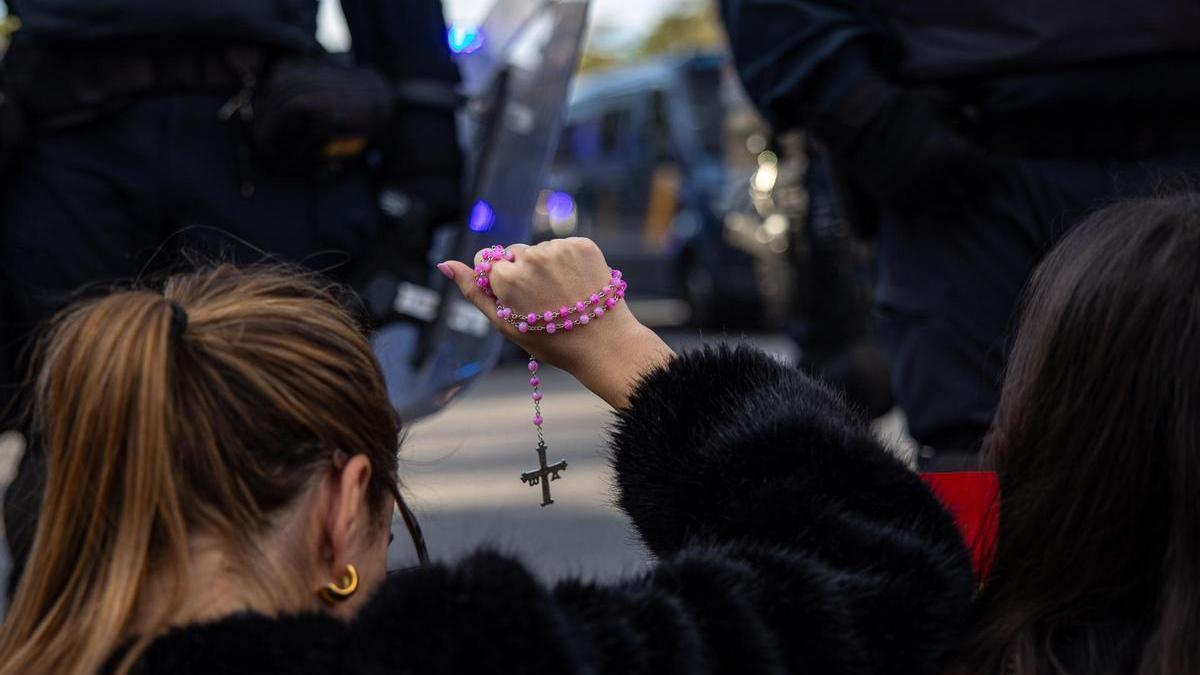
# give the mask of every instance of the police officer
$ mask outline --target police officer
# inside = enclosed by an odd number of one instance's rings
[[[802,181],[802,193],[806,196],[805,207],[796,222],[800,224],[793,234],[798,240],[789,250],[797,259],[794,265],[801,300],[797,312],[785,328],[799,346],[800,368],[842,391],[847,400],[870,418],[877,418],[889,412],[895,405],[891,391],[889,363],[873,322],[871,308],[871,273],[874,254],[871,246],[856,234],[840,211],[828,168],[818,148],[801,133],[791,133],[780,146],[780,154],[804,153],[804,169],[797,178]],[[781,171],[780,184],[786,179]]]
[[[1200,4],[1190,0],[1113,0],[1100,11],[1084,0],[1021,4],[968,0],[951,4],[929,0],[722,0],[722,10],[740,75],[750,95],[777,130],[806,127],[829,153],[845,206],[859,225],[877,232],[879,261],[876,309],[893,358],[893,386],[929,469],[970,465],[994,413],[1014,311],[1020,291],[1037,261],[1084,212],[1114,199],[1155,190],[1174,173],[1200,165]]]
[[[28,133],[5,171],[0,204],[0,286],[6,308],[0,341],[10,365],[43,319],[84,288],[156,272],[176,261],[171,251],[194,248],[229,260],[293,260],[353,281],[370,275],[363,261],[380,261],[369,253],[400,241],[417,261],[425,254],[429,225],[451,218],[459,207],[462,160],[455,130],[457,72],[450,58],[440,0],[340,0],[352,38],[352,63],[333,63],[315,41],[318,2],[311,0],[164,2],[157,0],[8,0],[21,25],[2,64],[5,98],[17,101]],[[36,509],[40,481],[22,480],[6,495],[6,518],[15,561],[21,562],[32,538],[32,518],[12,514]],[[386,188],[393,197],[389,216],[381,215],[377,194]],[[29,453],[21,474],[28,474],[36,453]]]

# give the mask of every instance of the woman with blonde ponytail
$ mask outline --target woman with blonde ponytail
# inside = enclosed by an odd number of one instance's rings
[[[452,564],[427,564],[388,576],[389,517],[398,507],[419,551],[424,545],[397,488],[398,423],[368,341],[338,300],[338,289],[287,271],[222,266],[174,277],[160,290],[125,290],[71,308],[55,320],[38,353],[35,431],[48,456],[48,483],[33,549],[0,635],[0,675],[57,674],[503,672],[554,673],[712,672],[935,673],[943,666],[963,626],[972,588],[968,560],[952,521],[917,479],[889,455],[835,393],[751,349],[717,348],[677,357],[621,303],[584,330],[542,342],[497,320],[495,325],[541,359],[566,369],[618,411],[611,443],[619,503],[658,562],[646,572],[606,587],[572,579],[549,588],[516,560],[484,551]],[[575,239],[511,249],[515,262],[492,273],[493,288],[517,307],[539,307],[586,294],[610,275],[602,254],[590,241]],[[467,298],[494,317],[494,305],[476,286],[470,268],[455,262],[440,266]],[[850,489],[870,475],[872,495]]]
[[[294,568],[293,559],[262,560],[272,526],[300,527],[273,517],[312,477],[292,469],[336,462],[335,448],[354,448],[360,455],[340,469],[368,499],[361,512],[351,507],[341,527],[357,526],[359,538],[387,533],[385,514],[396,467],[397,425],[372,356],[352,320],[328,291],[300,277],[269,271],[247,273],[225,266],[197,275],[172,279],[163,294],[127,290],[68,310],[58,317],[39,354],[41,370],[36,382],[36,431],[50,454],[47,493],[30,562],[0,636],[2,672],[95,673],[120,645],[128,647],[124,662],[133,662],[151,638],[169,626],[260,605],[279,612],[308,609],[310,590],[293,582],[319,570]],[[374,559],[359,572],[382,577],[383,561]],[[335,542],[345,550],[366,542]],[[296,321],[311,329],[297,332]]]

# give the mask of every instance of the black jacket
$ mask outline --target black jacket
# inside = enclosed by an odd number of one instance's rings
[[[391,577],[354,622],[348,625],[318,614],[277,619],[247,614],[173,631],[152,644],[142,662],[144,673],[646,673],[810,673],[819,674],[940,673],[966,621],[973,586],[968,558],[953,523],[921,481],[879,445],[866,425],[829,390],[753,349],[725,347],[684,355],[640,384],[629,408],[619,413],[611,441],[620,505],[659,561],[651,571],[613,586],[572,579],[547,588],[518,561],[485,551],[452,565],[440,564]]]
[[[154,37],[188,37],[237,40],[296,49],[316,49],[317,3],[313,0],[280,0],[249,2],[234,0],[207,0],[203,2],[176,3],[153,0],[8,0],[9,9],[21,19],[23,32],[40,42],[76,42]]]

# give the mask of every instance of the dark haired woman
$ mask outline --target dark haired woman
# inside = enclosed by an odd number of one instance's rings
[[[968,658],[970,674],[1171,675],[1200,672],[1200,214],[1200,196],[1193,194],[1125,202],[1096,213],[1065,239],[1040,266],[1032,282],[1010,362],[996,422],[985,448],[996,470],[1000,487],[999,528],[990,572],[980,599],[980,617]]]
[[[973,590],[968,560],[952,522],[919,480],[881,448],[865,425],[831,392],[752,349],[715,349],[677,357],[619,303],[601,320],[550,340],[502,327],[524,347],[566,369],[619,410],[612,443],[620,503],[659,562],[649,572],[613,586],[572,580],[547,588],[517,561],[483,551],[454,564],[433,564],[385,577],[389,516],[401,501],[396,486],[398,425],[367,341],[328,289],[294,275],[222,267],[171,279],[163,291],[130,290],[74,307],[58,318],[41,351],[36,423],[49,457],[48,488],[32,555],[0,634],[0,673],[467,673],[938,673],[956,646]],[[517,307],[547,307],[587,293],[610,277],[600,250],[584,239],[513,248],[516,260],[493,269],[490,287]],[[496,312],[464,265],[443,267],[491,317]]]

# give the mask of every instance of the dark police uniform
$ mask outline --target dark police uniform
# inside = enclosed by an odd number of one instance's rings
[[[981,0],[721,0],[739,73],[749,93],[777,130],[806,126],[830,153],[856,219],[878,233],[879,270],[876,308],[894,360],[893,385],[915,439],[948,455],[976,448],[993,415],[1018,296],[1034,265],[1082,214],[1111,200],[1159,189],[1177,173],[1200,165],[1200,3],[1190,0],[1088,2],[998,3]]]
[[[398,189],[420,204],[430,221],[451,217],[459,206],[461,162],[452,107],[400,107],[373,151],[316,171],[287,172],[264,165],[250,149],[249,133],[229,109],[247,82],[262,78],[264,57],[325,56],[316,40],[317,0],[163,2],[159,0],[8,0],[9,9],[22,20],[4,64],[8,84],[26,77],[21,95],[31,133],[4,177],[0,197],[0,289],[5,309],[0,335],[9,369],[37,325],[85,285],[97,286],[154,272],[176,262],[171,252],[185,247],[240,260],[259,260],[265,255],[328,270],[346,280],[358,272],[354,264],[370,254],[390,226],[376,205],[380,185]],[[440,0],[340,0],[351,33],[353,62],[382,72],[391,82],[441,85],[452,93],[459,76],[450,58]],[[38,481],[24,480],[7,495],[9,536],[19,563],[33,533],[13,530],[32,525],[33,519],[13,517],[14,508],[36,508]],[[13,395],[11,371],[3,394]],[[0,395],[1,412],[9,396]]]

